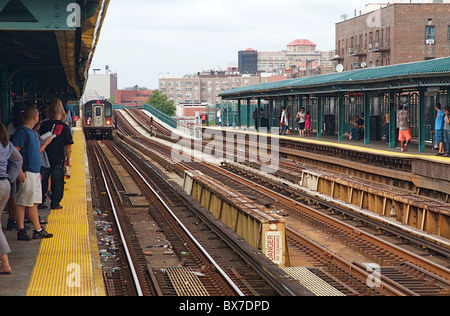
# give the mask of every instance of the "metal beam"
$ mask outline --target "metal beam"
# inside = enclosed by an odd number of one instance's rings
[[[77,26],[81,26],[81,9],[75,0],[0,0],[0,29],[15,30],[32,30],[53,31],[58,30],[75,31]]]

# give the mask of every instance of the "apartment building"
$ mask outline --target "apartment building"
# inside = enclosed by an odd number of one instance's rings
[[[404,3],[400,2],[387,4],[369,4],[366,8],[366,13],[356,16],[355,10],[355,17],[336,24],[336,53],[335,60],[342,65],[344,71],[368,67],[375,67],[412,62],[450,56],[450,1],[446,0],[428,1],[421,3]]]
[[[173,101],[177,109],[177,114],[181,113],[178,108],[196,107],[203,104],[204,105],[208,104],[213,105],[221,102],[220,93],[239,87],[261,83],[261,79],[260,76],[245,75],[210,74],[202,75],[195,74],[197,75],[188,75],[181,78],[173,78],[162,74],[159,79],[159,91],[167,95],[169,101]]]
[[[317,50],[317,45],[306,39],[296,39],[288,44],[284,50],[273,52],[256,51],[252,49],[248,49],[244,51],[239,51],[239,65],[245,65],[243,71],[239,68],[240,73],[247,73],[249,69],[255,69],[255,73],[268,73],[277,75],[284,74],[288,74],[290,78],[327,73],[334,71],[334,60],[328,56],[334,56],[334,52],[321,52]],[[252,59],[249,58],[251,53]]]

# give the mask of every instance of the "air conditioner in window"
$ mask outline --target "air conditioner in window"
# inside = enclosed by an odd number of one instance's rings
[[[435,40],[433,39],[427,39],[426,41],[426,45],[434,45],[435,44]]]

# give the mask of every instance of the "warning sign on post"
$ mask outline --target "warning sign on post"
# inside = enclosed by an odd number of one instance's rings
[[[267,231],[265,235],[265,245],[266,243],[265,251],[266,256],[276,264],[282,264],[283,252],[283,240],[282,238],[283,236],[281,231]]]

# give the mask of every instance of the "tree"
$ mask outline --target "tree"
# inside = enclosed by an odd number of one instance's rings
[[[115,105],[116,103],[116,97],[115,96],[111,96],[108,100],[111,104]]]
[[[164,94],[159,91],[160,90],[155,90],[151,96],[148,100],[147,103],[162,111],[170,116],[174,116],[176,110],[173,101],[168,101],[168,97]]]

